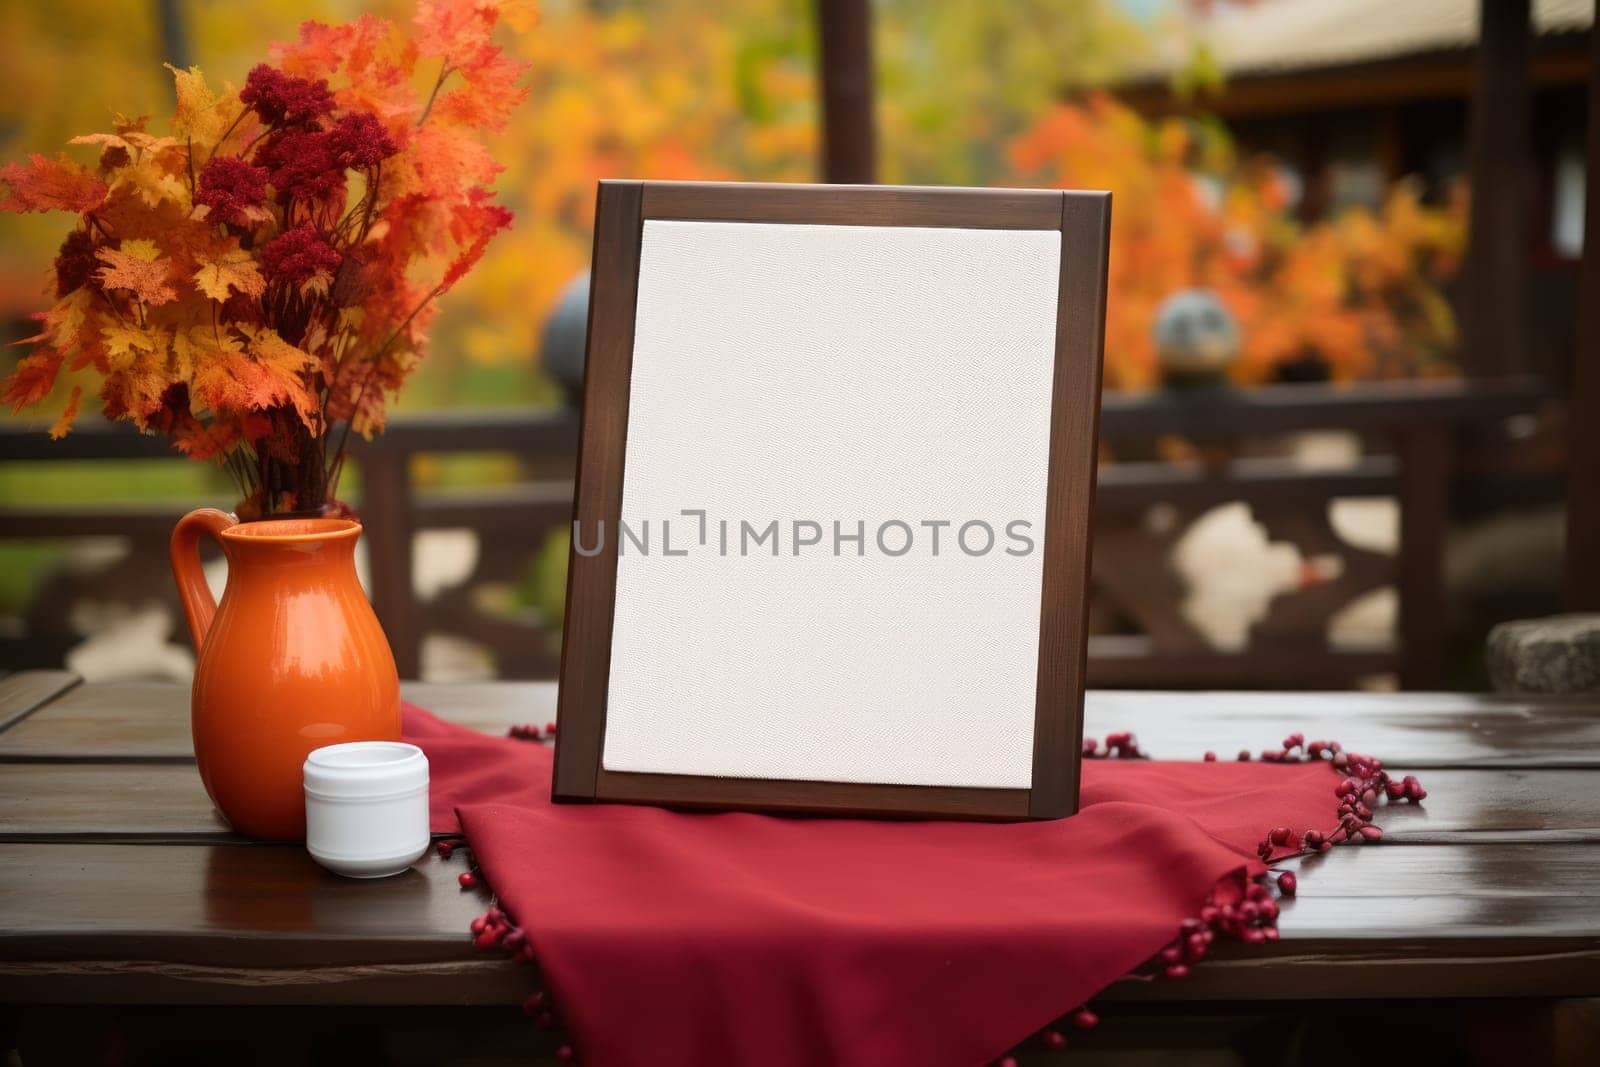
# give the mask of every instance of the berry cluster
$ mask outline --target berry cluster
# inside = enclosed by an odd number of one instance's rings
[[[1337,843],[1381,840],[1382,830],[1371,822],[1380,797],[1389,802],[1421,802],[1428,794],[1414,775],[1393,779],[1376,758],[1347,752],[1335,741],[1311,740],[1297,732],[1285,737],[1280,748],[1263,750],[1256,759],[1274,764],[1325,760],[1342,776],[1335,788],[1339,826],[1330,832],[1274,827],[1257,846],[1258,857],[1269,865],[1295,856],[1325,852]],[[1254,945],[1278,940],[1279,899],[1296,896],[1297,876],[1291,871],[1280,871],[1272,878],[1247,879],[1243,872],[1220,883],[1197,916],[1183,921],[1176,938],[1153,959],[1160,973],[1175,980],[1189,976],[1191,967],[1205,958],[1218,934]],[[1104,751],[1093,738],[1083,740],[1084,758],[1146,758],[1131,733],[1108,734]],[[1041,1042],[1052,1051],[1065,1049],[1068,1041],[1058,1026],[1040,1032]],[[1072,1016],[1074,1024],[1087,1029],[1099,1020],[1084,1007]],[[994,1067],[1019,1067],[1015,1054],[999,1059]],[[1239,750],[1236,760],[1248,762],[1253,758],[1249,750]],[[1217,762],[1217,753],[1207,750],[1203,761]]]
[[[514,739],[537,742],[548,740],[554,740],[557,730],[557,724],[553,722],[547,722],[542,729],[536,724],[521,724],[511,726],[508,731],[508,736]]]
[[[1105,746],[1102,750],[1095,738],[1084,737],[1082,744],[1082,756],[1089,759],[1105,758],[1144,759],[1150,758],[1138,746],[1135,735],[1129,732],[1107,734],[1105,741]]]
[[[1292,855],[1322,852],[1343,841],[1377,841],[1383,837],[1383,830],[1374,824],[1374,808],[1379,801],[1416,803],[1426,798],[1427,792],[1415,776],[1407,775],[1397,781],[1383,770],[1381,761],[1374,757],[1344,751],[1338,741],[1307,740],[1302,733],[1294,733],[1283,740],[1282,748],[1262,751],[1260,758],[1267,762],[1306,762],[1327,759],[1333,769],[1344,774],[1335,788],[1338,804],[1339,826],[1327,833],[1312,829],[1299,833],[1288,827],[1275,827],[1257,846],[1257,854],[1265,862],[1274,862]],[[1240,759],[1249,759],[1248,752],[1240,752]]]
[[[535,953],[525,930],[514,923],[504,911],[492,905],[484,914],[472,920],[469,929],[474,947],[484,951],[503,950],[519,961],[531,964],[535,962]],[[546,1031],[555,1028],[556,1022],[548,994],[536,990],[525,999],[522,1008],[531,1017],[536,1028]],[[456,851],[468,851],[465,840],[447,838],[439,841],[435,848],[442,859],[449,860]],[[474,889],[482,883],[481,875],[471,869],[458,875],[458,882],[464,890]],[[576,1062],[576,1052],[570,1044],[564,1044],[556,1049],[556,1058],[564,1063]]]

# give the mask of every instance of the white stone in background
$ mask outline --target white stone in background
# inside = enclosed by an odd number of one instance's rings
[[[418,532],[414,540],[413,588],[420,603],[429,601],[444,591],[469,580],[478,565],[479,549],[478,535],[471,529],[425,530]]]
[[[1264,618],[1273,599],[1297,586],[1302,557],[1295,545],[1269,541],[1245,503],[1237,502],[1215,507],[1197,519],[1174,547],[1172,563],[1188,590],[1183,606],[1183,617],[1205,636],[1211,647],[1223,651],[1239,651],[1246,647],[1251,627]]]
[[[1503,692],[1546,693],[1583,693],[1600,692],[1600,614],[1569,614],[1499,624],[1491,631],[1487,641],[1488,667],[1495,690]]]
[[[159,679],[187,682],[193,677],[194,657],[187,648],[172,642],[174,622],[164,607],[154,601],[136,610],[124,605],[104,605],[91,602],[81,602],[73,607],[73,625],[90,636],[66,655],[65,666],[90,682],[106,682],[130,679]]]

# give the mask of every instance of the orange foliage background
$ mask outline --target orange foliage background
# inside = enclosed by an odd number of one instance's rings
[[[1464,243],[1464,203],[1441,209],[1423,207],[1410,184],[1396,184],[1378,213],[1354,207],[1327,221],[1304,226],[1291,214],[1287,179],[1269,159],[1239,159],[1219,126],[1179,119],[1150,122],[1103,94],[1080,104],[1061,104],[1049,110],[1011,144],[1011,158],[1020,179],[1052,186],[1110,189],[1113,199],[1106,335],[1106,386],[1139,389],[1156,384],[1160,375],[1150,326],[1161,301],[1182,288],[1212,288],[1240,321],[1244,346],[1232,374],[1241,384],[1273,381],[1291,364],[1314,365],[1335,381],[1447,374],[1456,330],[1451,310],[1438,285],[1456,271]]]

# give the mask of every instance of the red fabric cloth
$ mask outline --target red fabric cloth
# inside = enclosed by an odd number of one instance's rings
[[[1219,880],[1241,869],[1261,871],[1254,847],[1273,826],[1331,829],[1338,777],[1326,765],[1086,760],[1079,815],[1058,821],[1004,824],[782,818],[748,814],[684,814],[644,806],[550,804],[551,749],[537,744],[476,734],[407,707],[405,732],[430,757],[434,830],[462,829],[500,906],[528,935],[559,1013],[585,1066],[698,1064],[980,1065],[991,1061],[1148,959],[1173,939],[1182,920],[1196,914]]]

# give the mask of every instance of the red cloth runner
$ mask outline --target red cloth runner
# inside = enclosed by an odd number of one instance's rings
[[[747,814],[690,814],[626,805],[551,805],[549,798],[552,752],[543,745],[474,733],[407,707],[404,734],[430,757],[434,830],[464,830],[476,862],[510,918],[525,929],[560,1015],[585,1066],[698,1064],[910,1064],[967,1067],[988,1063],[1162,950],[1226,875],[1263,870],[1254,848],[1274,825],[1325,829],[1336,823],[1335,776],[1326,764],[1085,760],[1080,815],[1059,821],[1004,824],[782,818]]]

